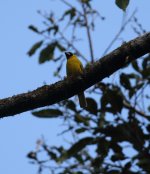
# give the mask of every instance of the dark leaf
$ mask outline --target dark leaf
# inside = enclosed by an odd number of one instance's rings
[[[121,112],[121,111],[123,107],[123,97],[120,91],[119,92],[119,88],[115,88],[113,89],[109,89],[106,91],[104,93],[101,99],[101,107],[102,111],[106,109],[108,104],[112,105],[111,106],[111,108],[109,108],[109,111],[115,114],[115,113],[120,112]]]
[[[62,52],[66,50],[64,46],[57,42],[57,44],[56,45],[58,49]]]
[[[120,170],[111,169],[107,174],[120,174]]]
[[[126,157],[122,154],[114,153],[116,154],[112,155],[111,160],[114,162],[120,160],[124,160],[125,158]]]
[[[78,123],[82,123],[86,126],[89,126],[89,122],[88,118],[82,116],[78,114],[76,115],[75,116],[75,121]]]
[[[92,144],[94,139],[93,137],[87,137],[85,138],[84,138],[78,141],[77,143],[73,144],[73,146],[68,150],[60,157],[59,162],[62,162],[67,159],[74,156],[79,152],[81,152],[82,149],[88,145]]]
[[[56,25],[52,26],[47,29],[47,32],[50,34],[53,30],[53,34],[56,35],[59,29],[60,28]]]
[[[122,147],[118,145],[115,141],[111,141],[111,147],[115,153],[123,154],[122,153]]]
[[[53,43],[51,44],[50,44],[40,52],[39,61],[40,64],[46,62],[44,61],[48,61],[52,59],[53,59],[55,47],[56,45],[57,44]]]
[[[109,151],[110,143],[109,141],[102,137],[103,138],[99,138],[97,146],[96,152],[103,157],[103,159],[107,156]]]
[[[126,74],[122,73],[120,76],[120,81],[121,85],[125,87],[127,89],[131,89],[131,86],[129,76]]]
[[[146,68],[141,71],[143,78],[149,79],[147,78],[150,77],[150,66]]]
[[[116,2],[115,2],[118,7],[124,11],[125,11],[129,3],[129,0],[116,0]]]
[[[145,58],[144,59],[142,63],[143,70],[146,69],[148,69],[146,68],[150,66],[150,54]]]
[[[135,70],[138,72],[141,72],[140,68],[137,61],[134,61],[130,64],[132,64],[132,66],[134,69]]]
[[[33,152],[29,152],[27,155],[28,158],[35,160],[37,160],[37,156],[35,152],[31,151]]]
[[[76,129],[75,131],[78,135],[79,134],[84,132],[88,129],[84,128],[78,128],[80,129]]]
[[[49,147],[48,149],[48,146],[44,144],[43,147],[43,148],[48,154],[51,158],[51,159],[56,160],[57,158],[56,152],[55,154]]]
[[[60,20],[65,20],[63,19],[67,16],[70,16],[70,20],[72,20],[76,15],[76,9],[74,8],[72,8],[66,11],[65,12],[61,18]]]
[[[63,115],[63,114],[60,110],[54,109],[45,109],[43,110],[32,112],[33,115],[40,118],[55,118]]]
[[[28,52],[27,54],[30,56],[31,56],[35,53],[38,48],[40,48],[41,44],[42,46],[43,41],[38,41],[40,42],[35,43]]]
[[[87,102],[87,106],[86,110],[95,115],[97,115],[97,110],[98,112],[97,108],[97,104],[96,101],[92,98],[86,98]]]
[[[92,160],[92,167],[97,168],[95,169],[99,169],[99,165],[100,167],[103,161],[101,156],[99,156],[97,157],[96,158]]]
[[[131,165],[131,162],[127,162],[124,167],[124,170],[126,170],[130,169]]]
[[[75,103],[71,100],[68,100],[66,104],[66,107],[71,110],[74,111],[76,111],[76,107]]]
[[[31,24],[28,28],[34,32],[39,33],[38,29],[34,26],[32,25]]]

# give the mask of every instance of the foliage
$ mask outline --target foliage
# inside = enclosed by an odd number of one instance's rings
[[[124,11],[125,11],[129,3],[129,0],[116,0],[116,5],[121,9]]]
[[[87,91],[89,97],[87,97],[88,106],[85,110],[78,108],[78,103],[72,100],[62,101],[55,106],[32,112],[33,115],[40,118],[60,118],[64,120],[67,125],[65,130],[61,134],[65,134],[68,138],[70,134],[74,137],[74,141],[66,147],[64,146],[50,146],[42,139],[37,142],[38,148],[34,151],[29,152],[27,156],[33,164],[38,165],[39,169],[38,172],[41,173],[48,168],[52,173],[67,174],[139,174],[146,174],[150,173],[150,135],[150,114],[149,116],[150,108],[148,101],[150,98],[148,91],[148,87],[150,83],[150,55],[146,55],[146,56],[125,67],[116,75],[115,84],[114,80],[110,82],[100,82]],[[91,61],[86,59],[75,46],[76,36],[74,32],[79,28],[84,28],[90,31],[95,28],[95,21],[91,20],[95,15],[100,17],[103,21],[104,18],[92,7],[92,1],[88,0],[83,0],[78,3],[82,6],[82,11],[80,11],[67,1],[61,0],[66,4],[68,8],[58,20],[56,20],[53,13],[44,17],[46,26],[44,30],[40,31],[35,27],[31,25],[29,28],[38,34],[44,36],[43,40],[33,45],[28,53],[31,57],[40,48],[39,63],[43,63],[47,61],[60,62],[60,64],[57,69],[57,74],[59,74],[63,63],[62,51],[70,49],[70,48],[84,60]],[[69,41],[62,30],[61,31],[62,23],[67,23],[67,27],[73,28],[72,38]],[[130,1],[116,1],[116,3],[121,9],[125,10],[129,2]],[[133,20],[137,25],[137,29],[140,25],[141,32],[145,32],[145,31],[133,15]],[[41,153],[45,155],[45,161],[39,157]],[[85,23],[85,17],[88,17],[88,21]],[[137,35],[137,30],[133,29]],[[45,37],[50,40],[44,39]]]

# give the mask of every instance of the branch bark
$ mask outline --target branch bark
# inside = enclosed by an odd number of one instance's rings
[[[62,81],[56,82],[55,84],[43,86],[35,90],[30,92],[17,95],[8,98],[2,99],[0,101],[0,118],[1,118],[18,114],[27,111],[41,107],[54,104],[61,101],[71,97],[80,92],[90,87],[103,79],[103,78],[108,77],[113,73],[119,69],[123,67],[128,63],[150,52],[150,32],[149,32],[140,37],[139,37],[124,44],[118,48],[102,58],[97,61],[86,68],[84,73],[82,76],[75,78],[68,78]]]

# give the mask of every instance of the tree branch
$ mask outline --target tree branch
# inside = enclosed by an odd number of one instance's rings
[[[71,97],[80,92],[90,87],[103,79],[103,78],[108,77],[113,73],[119,69],[123,67],[128,63],[150,52],[150,32],[145,34],[144,35],[124,44],[118,48],[91,65],[87,68],[86,67],[85,72],[82,76],[74,78],[68,78],[62,81],[57,82],[54,84],[50,85],[46,85],[35,90],[31,92],[21,94],[0,100],[0,118],[10,116],[41,107],[54,104],[61,101]]]

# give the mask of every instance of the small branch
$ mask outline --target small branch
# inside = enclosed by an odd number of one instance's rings
[[[64,36],[63,31],[62,33],[59,29],[58,32],[59,34],[66,43],[73,48],[76,53],[80,56],[81,56],[84,61],[88,62],[86,58],[74,45]],[[57,26],[54,20],[55,19],[52,19],[52,23]]]
[[[86,61],[86,64],[88,62],[84,55],[69,41],[63,34],[63,33],[59,31],[60,36],[62,37],[67,44],[71,46],[78,55],[81,56],[84,61]]]
[[[112,46],[117,39],[124,30],[126,26],[131,20],[134,16],[136,12],[136,10],[135,10],[126,22],[124,22],[116,35],[112,40],[104,52],[102,56],[105,56],[103,55],[107,54],[108,51]]]
[[[21,94],[0,100],[0,118],[11,116],[17,114],[34,109],[54,104],[66,99],[67,99],[75,95],[97,83],[106,77],[108,77],[116,71],[132,61],[150,52],[150,32],[145,34],[144,35],[124,44],[120,47],[110,53],[97,61],[86,68],[84,73],[82,76],[74,78],[68,78],[64,80],[51,85],[46,85],[35,90],[30,92]]]
[[[131,106],[128,102],[124,101],[123,102],[124,107],[132,110],[139,115],[149,120],[150,119],[150,115],[147,115],[143,112],[138,110],[133,106]]]
[[[64,0],[61,0],[63,3],[72,8],[76,9],[77,12],[82,16],[84,15],[76,8],[70,3]]]
[[[87,31],[87,33],[89,44],[90,51],[91,57],[91,62],[94,63],[94,57],[93,46],[91,37],[90,30],[88,22],[87,14],[86,10],[85,5],[86,4],[82,3],[82,6],[84,14],[85,23]]]

